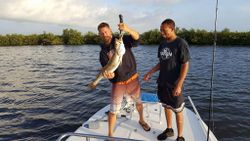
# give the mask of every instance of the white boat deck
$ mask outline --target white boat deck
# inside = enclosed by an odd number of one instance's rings
[[[150,141],[154,141],[157,140],[157,136],[161,133],[166,129],[166,122],[164,110],[160,103],[144,103],[144,113],[145,121],[151,126],[151,130],[147,132],[142,129],[138,122],[139,118],[138,113],[135,109],[133,112],[128,113],[124,111],[121,114],[124,116],[118,115],[116,125],[114,131],[114,135],[115,137],[131,139]],[[207,135],[207,127],[205,123],[196,115],[189,109],[185,108],[183,112],[184,112],[184,126],[183,135],[186,141],[207,141],[206,133]],[[108,132],[107,114],[105,114],[109,109],[109,105],[99,111],[80,127],[74,133],[92,134],[97,135],[102,135],[107,136]],[[177,130],[176,125],[175,114],[173,113],[172,123],[174,131],[174,136],[166,139],[166,141],[175,141],[177,137]],[[67,141],[83,141],[87,139],[83,137],[78,137],[72,136],[67,139]],[[218,141],[212,132],[210,133],[210,141]],[[95,141],[100,139],[91,138],[90,141]]]

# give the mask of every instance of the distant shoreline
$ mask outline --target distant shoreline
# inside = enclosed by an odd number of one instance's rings
[[[82,35],[82,33],[76,30],[72,29],[64,29],[62,35],[56,35],[52,33],[34,34],[29,35],[15,34],[0,35],[0,46],[17,46],[40,45],[87,45],[91,44],[92,45],[96,45],[100,44],[100,39],[97,34],[92,32],[88,32]],[[178,36],[183,38],[191,45],[198,45],[200,46],[213,45],[214,41],[214,33],[210,31],[202,30],[197,30],[193,29],[187,30],[183,28],[181,29],[177,28],[176,31]],[[232,32],[231,33],[229,29],[225,29],[217,33],[217,45],[224,46],[250,46],[250,31],[246,32]],[[143,45],[158,45],[162,39],[159,29],[154,29],[148,31],[141,34],[140,43]],[[118,31],[114,35],[118,35]]]

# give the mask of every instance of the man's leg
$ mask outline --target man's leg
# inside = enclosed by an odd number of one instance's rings
[[[176,118],[178,133],[178,137],[182,137],[183,135],[183,126],[184,122],[183,117],[183,111],[176,113]]]
[[[167,124],[167,128],[172,128],[172,110],[169,108],[163,108],[165,109],[165,113]]]
[[[143,113],[143,107],[142,103],[136,103],[136,107],[139,114],[139,122],[144,123],[145,123]]]
[[[135,101],[136,105],[136,108],[138,112],[139,116],[139,121],[142,123],[144,123],[143,108],[143,104],[139,101],[141,100],[137,100],[140,99],[133,96],[127,95],[125,96],[127,103],[131,106]],[[137,97],[139,97],[138,95]]]
[[[129,101],[131,101],[132,98],[136,103],[136,108],[139,114],[139,120],[141,123],[145,123],[143,115],[143,106],[140,98],[141,92],[140,87],[139,80],[138,78],[134,80],[127,85],[127,91],[129,95],[130,96],[126,99]]]
[[[165,129],[161,134],[160,133],[157,137],[157,139],[160,140],[164,140],[168,138],[169,137],[170,137],[174,136],[174,132],[172,128],[172,110],[170,108],[164,107],[165,114],[167,125],[166,131]]]
[[[123,97],[123,92],[125,91],[125,87],[122,85],[117,84],[113,84],[112,86],[111,99],[110,110],[108,116],[108,134],[109,136],[113,136],[114,129],[116,122],[116,115],[120,110]]]
[[[137,103],[136,106],[137,110],[139,114],[139,123],[145,131],[150,131],[150,129],[151,129],[149,125],[145,122],[143,114],[143,104],[141,103]]]
[[[116,114],[111,112],[109,112],[108,120],[109,126],[108,134],[109,136],[113,136],[113,131],[116,121]]]
[[[139,123],[143,128],[146,131],[150,131],[150,129],[149,125],[145,122],[143,112],[143,105],[141,101],[141,90],[139,80],[138,78],[134,80],[127,85],[127,91],[128,93],[131,97],[136,103],[136,108],[138,112],[139,116]]]

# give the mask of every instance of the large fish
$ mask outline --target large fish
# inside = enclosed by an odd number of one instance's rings
[[[104,72],[111,73],[115,71],[122,62],[123,55],[125,54],[125,47],[123,41],[123,32],[119,37],[118,39],[115,39],[115,49],[113,55],[109,60],[107,64],[102,68],[100,73],[96,76],[96,78],[93,82],[88,85],[89,87],[93,89],[96,88],[96,87],[100,80],[104,78],[103,74]]]

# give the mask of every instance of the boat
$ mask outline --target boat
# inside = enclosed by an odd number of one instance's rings
[[[153,141],[157,140],[157,136],[161,133],[166,129],[166,122],[165,113],[163,108],[159,102],[156,94],[152,93],[142,92],[142,98],[144,110],[144,118],[146,122],[150,125],[151,129],[150,131],[144,131],[142,127],[138,124],[139,116],[137,110],[135,110],[134,104],[129,105],[124,102],[120,114],[117,115],[116,125],[114,129],[114,137],[107,137],[108,131],[108,113],[110,105],[105,106],[97,112],[86,121],[74,132],[70,133],[66,133],[60,136],[57,141],[67,140],[65,141],[95,141],[112,140],[119,141],[123,140],[132,141]],[[201,118],[190,97],[188,97],[189,101],[192,105],[193,111],[185,107],[183,112],[184,116],[184,122],[183,135],[186,141],[207,141],[207,133],[208,128],[204,121]],[[174,141],[177,137],[177,131],[175,118],[175,114],[172,114],[173,127],[175,135],[166,139],[166,141]],[[214,134],[210,130],[209,137],[209,141],[218,141]]]

